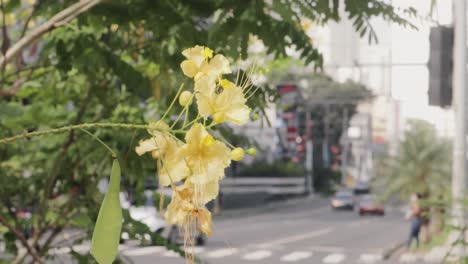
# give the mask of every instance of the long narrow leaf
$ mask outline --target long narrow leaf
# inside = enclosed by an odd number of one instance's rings
[[[99,212],[92,238],[91,253],[99,264],[111,264],[114,260],[118,252],[118,248],[122,224],[122,211],[119,198],[121,170],[118,160],[114,158],[108,190],[105,196]]]

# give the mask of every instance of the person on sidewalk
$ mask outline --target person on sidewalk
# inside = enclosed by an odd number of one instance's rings
[[[421,228],[423,224],[423,218],[422,218],[420,201],[421,195],[418,193],[414,193],[411,197],[411,199],[408,213],[407,214],[407,218],[411,220],[410,233],[410,235],[407,244],[407,248],[409,249],[410,248],[413,241],[414,239],[416,242],[416,247],[419,247],[419,235]]]

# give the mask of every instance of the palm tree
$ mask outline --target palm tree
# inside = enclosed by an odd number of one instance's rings
[[[381,195],[382,199],[387,200],[391,198],[396,198],[400,200],[407,200],[411,194],[417,192],[421,194],[423,198],[423,206],[427,204],[432,231],[438,232],[442,229],[443,203],[441,207],[440,201],[445,201],[449,194],[451,170],[451,145],[450,141],[438,137],[435,128],[426,121],[413,119],[408,121],[403,141],[400,142],[397,154],[393,156],[388,156],[381,160],[378,175],[375,180],[376,187],[381,190]]]

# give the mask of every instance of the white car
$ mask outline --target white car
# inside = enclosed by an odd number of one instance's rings
[[[147,190],[145,192],[145,197],[146,197],[144,206],[134,206],[129,203],[127,198],[122,192],[120,196],[121,200],[121,204],[123,208],[127,208],[132,219],[139,221],[148,226],[151,232],[158,232],[171,243],[180,245],[184,243],[183,235],[177,226],[168,224],[163,218],[163,217],[154,204],[153,199],[153,195],[155,191]],[[196,238],[196,245],[203,245],[205,242],[205,237],[203,234],[199,234]],[[171,189],[164,189],[164,195],[170,199],[172,191]],[[122,239],[126,239],[123,236]]]

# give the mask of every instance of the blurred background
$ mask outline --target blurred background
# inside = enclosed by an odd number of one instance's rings
[[[465,107],[466,8],[464,0],[318,0],[196,1],[146,0],[82,1],[0,0],[1,49],[0,70],[0,138],[72,124],[106,122],[143,124],[160,119],[182,83],[187,82],[179,67],[183,49],[197,45],[207,46],[231,58],[234,73],[249,75],[258,92],[247,101],[252,110],[251,122],[241,127],[224,125],[219,128],[234,146],[257,149],[255,154],[231,165],[221,183],[219,198],[208,205],[214,217],[213,235],[209,238],[196,233],[194,251],[200,263],[442,263],[467,253],[462,201],[466,191]],[[0,146],[0,263],[94,263],[89,253],[91,235],[110,171],[110,159],[105,150],[77,130],[51,136],[26,139]],[[146,131],[97,129],[92,132],[120,153],[122,161],[121,203],[124,210],[124,224],[117,263],[185,263],[181,232],[164,221],[159,205],[168,203],[171,193],[158,187],[155,162],[149,157],[138,157],[133,150]],[[167,121],[178,117],[169,115]]]

